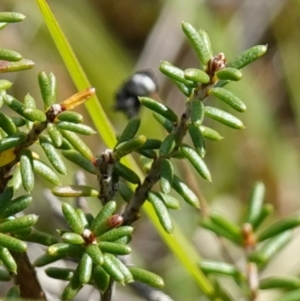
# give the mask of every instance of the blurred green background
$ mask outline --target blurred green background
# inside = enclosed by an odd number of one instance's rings
[[[171,0],[167,1],[157,0],[88,0],[50,0],[48,1],[97,93],[98,97],[115,127],[119,133],[126,123],[125,116],[112,110],[115,93],[122,82],[136,70],[150,68],[155,72],[160,88],[160,97],[178,113],[184,107],[184,98],[158,70],[160,60],[167,60],[182,68],[197,67],[197,61],[181,30],[181,20],[186,21],[209,32],[215,53],[224,52],[228,60],[254,44],[268,44],[269,48],[267,55],[244,70],[243,81],[229,86],[247,105],[247,112],[239,116],[247,127],[242,131],[235,131],[213,122],[208,122],[225,137],[221,142],[207,142],[207,163],[212,173],[213,183],[207,183],[179,165],[178,169],[182,177],[191,178],[196,189],[204,195],[210,205],[238,222],[243,215],[251,186],[256,180],[262,180],[267,188],[267,201],[275,205],[277,218],[299,211],[300,181],[299,155],[300,105],[300,60],[299,56],[300,42],[300,1],[267,0],[189,1]],[[36,63],[36,68],[16,74],[6,74],[1,76],[15,82],[10,93],[21,100],[27,92],[38,100],[40,96],[38,88],[37,75],[39,71],[54,72],[58,80],[59,99],[63,100],[76,92],[74,87],[43,21],[35,1],[0,0],[0,11],[18,11],[28,16],[24,22],[9,26],[0,33],[0,44],[2,48],[14,49]],[[134,241],[136,262],[162,275],[166,282],[166,292],[175,300],[205,300],[191,278],[162,243],[149,222],[145,220],[138,223]],[[183,209],[173,214],[186,234],[194,243],[203,257],[216,260],[222,259],[219,242],[212,234],[198,227],[199,213],[183,204]],[[299,236],[296,232],[294,240],[263,274],[268,275],[278,272],[300,275]],[[162,137],[163,133],[154,121],[149,112],[142,110],[142,133],[150,137]],[[36,188],[36,201],[32,210],[38,210],[41,215],[40,225],[44,229],[49,222],[43,215],[49,206],[40,198],[40,191]],[[91,137],[85,140],[95,153],[99,153],[106,148],[99,138]],[[117,300],[142,300],[126,290],[126,296],[117,294]],[[233,295],[240,297],[234,284],[221,279]],[[263,294],[263,300],[272,300],[277,293]],[[233,255],[238,262],[242,255],[233,248]],[[87,113],[82,111],[86,123],[90,123]],[[71,174],[63,180],[68,183],[72,180]],[[216,100],[208,100],[213,104],[222,107]],[[90,204],[96,209],[99,204]]]

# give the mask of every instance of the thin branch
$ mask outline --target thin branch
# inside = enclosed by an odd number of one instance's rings
[[[110,282],[106,291],[105,292],[101,294],[101,301],[111,301],[112,299],[112,297],[114,289],[114,282],[111,278],[110,281]]]
[[[147,175],[142,184],[137,188],[133,197],[125,209],[124,214],[123,212],[124,224],[128,225],[133,223],[139,216],[139,210],[146,200],[148,192],[149,192],[159,179],[161,166],[163,159],[171,158],[173,154],[177,151],[181,144],[186,134],[190,120],[191,112],[189,106],[187,105],[184,113],[181,115],[179,123],[174,125],[172,133],[176,142],[176,144],[172,151],[166,156],[159,156],[153,163],[150,170]],[[210,82],[206,84],[202,84],[197,87],[189,98],[190,101],[195,100],[204,102],[207,97],[207,93],[210,88],[214,85],[215,81],[214,75],[217,70],[225,66],[225,57],[223,53],[220,53],[213,57],[208,64],[206,72],[210,77]]]
[[[113,155],[113,151],[109,149],[106,149],[95,161],[95,165],[98,169],[98,180],[100,189],[99,194],[99,198],[101,201],[103,205],[104,205],[113,198],[117,190],[117,184],[114,180],[113,173],[114,166],[116,162]]]
[[[129,225],[138,219],[139,215],[139,211],[142,206],[147,199],[148,193],[152,188],[158,181],[160,176],[160,171],[162,162],[166,157],[159,156],[153,163],[150,170],[145,178],[143,182],[136,190],[132,199],[126,207],[123,216],[124,220],[123,225]],[[176,144],[173,150],[166,158],[170,158],[173,154],[173,153],[177,151],[185,135],[187,130],[187,126],[190,116],[190,112],[188,108],[181,116],[179,124],[174,128],[173,133],[175,137]]]
[[[250,293],[249,300],[252,301],[259,301],[259,281],[258,268],[256,263],[248,261],[247,263],[246,270],[247,279],[249,290],[249,295]],[[256,249],[256,242],[255,235],[253,231],[252,226],[247,223],[243,225],[243,226],[244,248],[246,256],[248,259],[248,255]]]
[[[37,278],[35,270],[30,261],[26,252],[24,253],[10,251],[17,264],[17,274],[15,277],[15,284],[19,285],[20,289],[20,294],[21,298],[27,299],[38,300],[47,300],[39,282]]]

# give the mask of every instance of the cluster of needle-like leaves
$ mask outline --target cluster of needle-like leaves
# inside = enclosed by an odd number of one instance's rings
[[[214,54],[208,34],[203,30],[196,30],[190,23],[182,22],[182,29],[199,59],[199,68],[192,67],[183,70],[166,61],[161,62],[160,69],[181,91],[185,100],[185,109],[179,116],[168,105],[148,97],[140,97],[141,105],[152,111],[156,121],[167,131],[164,139],[149,138],[143,135],[137,135],[141,122],[139,116],[129,120],[113,149],[106,149],[101,155],[95,155],[77,134],[90,135],[96,133],[91,127],[84,125],[82,116],[72,110],[96,93],[92,87],[80,92],[61,102],[57,102],[57,84],[54,74],[41,72],[38,77],[43,106],[28,93],[21,102],[6,91],[13,85],[8,81],[0,78],[0,107],[5,106],[10,109],[0,113],[0,259],[5,269],[0,269],[0,280],[7,281],[17,274],[19,261],[14,258],[15,252],[25,254],[28,241],[48,246],[46,252],[34,262],[37,268],[62,259],[76,262],[74,269],[57,267],[46,268],[46,272],[50,277],[68,282],[62,294],[62,300],[71,300],[85,284],[89,284],[98,289],[105,300],[110,300],[113,282],[118,282],[124,285],[137,280],[155,288],[162,288],[164,283],[159,276],[127,263],[122,256],[132,253],[129,244],[134,229],[132,225],[139,217],[139,211],[146,200],[151,203],[165,232],[172,233],[174,228],[169,209],[180,209],[180,202],[173,191],[192,207],[200,208],[198,197],[183,180],[176,175],[174,160],[187,159],[201,178],[208,181],[213,180],[210,171],[204,160],[206,153],[206,140],[218,141],[223,137],[214,129],[205,125],[207,117],[235,129],[244,129],[243,122],[230,111],[242,112],[246,111],[246,104],[224,86],[228,83],[238,81],[242,78],[241,68],[265,54],[267,47],[263,45],[254,46],[229,62],[223,53]],[[202,260],[198,266],[207,277],[216,276],[212,281],[216,286],[216,292],[208,297],[212,300],[233,300],[232,296],[217,282],[218,275],[227,275],[235,281],[249,300],[255,300],[258,289],[282,288],[290,290],[281,300],[298,300],[300,296],[300,281],[297,277],[277,276],[259,280],[259,273],[291,238],[291,229],[300,225],[300,219],[298,215],[284,219],[265,228],[260,226],[272,211],[272,206],[263,202],[264,188],[263,183],[256,183],[251,194],[246,216],[240,226],[218,212],[210,211],[201,218],[200,225],[244,250],[246,267],[242,269],[233,263]],[[60,241],[33,228],[39,218],[35,215],[22,213],[33,202],[30,193],[34,188],[36,173],[53,185],[52,194],[62,197],[96,197],[102,202],[102,209],[94,216],[65,202],[62,203],[62,214],[70,228],[58,230]],[[59,174],[67,174],[65,158],[98,178],[98,188],[87,185],[61,185]],[[32,67],[34,63],[13,50],[0,49],[0,72],[7,72],[24,70]],[[134,170],[122,163],[122,158],[133,153],[138,153],[146,175],[143,180]],[[0,13],[0,30],[9,23],[22,21],[24,16],[17,13]],[[228,110],[222,110],[208,104],[211,96],[228,105]],[[125,211],[116,214],[116,193],[126,202]],[[32,151],[32,145],[39,145],[49,162],[42,161],[38,154]],[[20,289],[16,285],[7,293],[7,298],[19,298]],[[21,186],[27,192],[23,196],[14,196]]]

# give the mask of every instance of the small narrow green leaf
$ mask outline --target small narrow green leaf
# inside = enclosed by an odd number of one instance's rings
[[[0,217],[5,218],[6,218],[22,211],[27,208],[32,201],[32,197],[28,195],[23,195],[13,200],[5,202],[6,203],[5,206],[2,207],[1,205],[0,210]]]
[[[78,135],[70,131],[65,130],[61,130],[62,135],[63,135],[72,146],[84,156],[88,159],[91,160],[95,157],[94,156],[92,152],[86,144],[80,139]]]
[[[205,109],[205,115],[221,123],[234,129],[244,129],[245,127],[240,119],[224,111],[214,107],[206,106]]]
[[[197,197],[193,191],[183,182],[175,175],[174,174],[173,181],[173,187],[178,194],[182,196],[182,197],[187,203],[196,208],[199,208],[199,201]]]
[[[91,258],[95,265],[102,265],[104,262],[104,256],[100,249],[98,245],[94,244],[91,244],[86,247],[86,252]]]
[[[163,279],[159,276],[155,274],[144,269],[133,266],[129,266],[128,268],[132,275],[135,281],[138,281],[144,283],[148,285],[156,288],[161,289],[164,287],[164,283]]]
[[[175,149],[176,143],[176,138],[175,134],[171,133],[164,139],[160,147],[159,152],[161,157],[166,157]]]
[[[140,126],[141,121],[140,117],[136,116],[129,120],[125,128],[122,133],[118,138],[118,143],[121,143],[133,139],[136,134]]]
[[[198,82],[206,84],[209,83],[210,79],[209,75],[204,71],[199,69],[193,68],[189,68],[185,70],[184,71],[184,77],[188,80],[195,81],[193,82]]]
[[[110,230],[106,232],[100,236],[98,238],[100,242],[106,241],[111,242],[113,242],[125,236],[127,236],[131,235],[134,229],[133,227],[129,226],[120,226],[122,227],[115,228]]]
[[[82,123],[83,121],[83,116],[80,114],[76,112],[72,111],[65,111],[61,112],[56,118],[58,121],[63,121],[75,123]]]
[[[93,271],[92,278],[97,288],[102,292],[106,291],[108,287],[110,278],[108,273],[106,273],[104,269],[101,266],[97,265],[96,266],[94,265]]]
[[[207,65],[207,64],[212,57],[212,54],[210,44],[209,46],[207,35],[204,35],[204,31],[198,31],[190,24],[186,22],[182,22],[182,28],[185,34],[189,40],[191,44],[195,50],[200,61],[204,66]]]
[[[195,125],[191,123],[189,124],[188,125],[188,130],[194,146],[194,148],[198,155],[203,159],[206,153],[206,146],[203,134],[202,133],[199,126],[195,126]]]
[[[23,116],[23,111],[25,108],[24,104],[15,98],[7,94],[3,96],[3,99],[6,105],[16,112],[20,115]]]
[[[47,118],[45,113],[42,111],[34,108],[26,107],[25,107],[22,115],[27,119],[34,122],[36,121],[39,122],[45,122]]]
[[[46,155],[52,165],[59,173],[63,174],[67,174],[67,169],[62,158],[54,146],[48,138],[44,136],[40,136],[39,140],[40,144]]]
[[[215,73],[218,79],[222,80],[226,80],[237,81],[241,80],[242,76],[242,72],[239,69],[230,67],[225,67],[216,71],[216,73]]]
[[[51,235],[47,233],[46,233],[33,229],[32,228],[29,234],[15,234],[16,237],[25,241],[30,242],[38,243],[47,246],[49,246],[53,244],[57,243],[57,239]]]
[[[12,82],[9,81],[4,79],[1,79],[0,82],[0,91],[7,90],[13,85]]]
[[[195,83],[192,81],[185,78],[185,74],[184,71],[168,62],[164,61],[161,61],[159,68],[161,72],[172,79],[182,83],[183,84],[189,86],[195,86]]]
[[[9,272],[16,274],[17,274],[17,265],[13,257],[7,248],[0,246],[0,259]]]
[[[217,225],[222,228],[233,236],[235,236],[237,241],[242,241],[242,233],[241,229],[238,225],[231,221],[223,215],[215,211],[214,211],[210,213],[210,219]]]
[[[141,156],[146,157],[152,159],[156,159],[157,157],[157,152],[155,150],[147,149],[149,150],[138,149],[136,152],[140,154]]]
[[[167,208],[172,209],[173,209],[177,210],[181,208],[180,205],[180,203],[177,198],[174,197],[168,194],[163,193],[159,193],[163,200]]]
[[[82,223],[84,227],[84,229],[87,229],[89,226],[89,222],[84,211],[80,208],[76,208],[76,212]]]
[[[172,122],[166,118],[161,115],[157,113],[153,113],[154,118],[165,128],[168,133],[171,133],[174,127],[173,122]]]
[[[121,225],[123,221],[123,217],[122,216],[118,214],[115,214],[110,216],[98,225],[93,232],[95,236],[99,236],[113,228],[115,228]]]
[[[62,294],[61,299],[64,300],[72,300],[77,294],[81,289],[83,286],[83,285],[80,280],[79,266],[79,264],[74,272],[74,273],[72,278],[65,288]]]
[[[288,289],[292,290],[300,288],[300,281],[299,277],[291,276],[287,275],[284,275],[280,276],[273,276],[261,279],[259,283],[259,288],[263,290],[268,289],[280,288],[284,289]]]
[[[99,191],[98,191],[92,187],[83,185],[70,185],[66,186],[59,186],[55,187],[52,189],[52,193],[57,196],[64,197],[78,197],[82,196],[89,197],[98,197],[99,193]]]
[[[74,232],[78,234],[82,234],[84,227],[79,217],[76,212],[76,211],[70,204],[63,202],[62,205],[62,211],[69,225]]]
[[[237,277],[238,276],[240,272],[239,271],[233,264],[229,264],[224,262],[220,262],[207,260],[202,260],[199,264],[199,266],[204,273],[207,274],[216,274],[229,276],[233,277]]]
[[[103,253],[108,253],[118,255],[126,255],[131,253],[131,249],[129,246],[118,243],[105,241],[100,241],[98,244],[98,245],[100,249]]]
[[[202,124],[204,117],[205,107],[202,101],[198,100],[199,99],[192,98],[187,104],[189,108],[191,121],[195,126],[199,126]]]
[[[18,130],[16,125],[15,124],[12,119],[5,114],[1,112],[0,113],[0,127],[9,135],[11,135],[16,134]]]
[[[97,132],[90,127],[86,125],[82,124],[75,123],[63,121],[61,121],[56,124],[58,128],[62,130],[66,130],[84,135],[91,135],[96,133]]]
[[[116,259],[114,255],[106,254],[104,254],[104,262],[102,266],[105,271],[111,276],[111,278],[118,282],[122,283],[120,284],[125,284],[125,277],[121,270],[120,270],[118,265],[115,263],[117,259]]]
[[[153,191],[149,191],[151,192],[148,192],[148,199],[151,203],[162,226],[167,233],[172,233],[173,231],[173,224],[169,213],[164,201],[158,193]]]
[[[115,241],[115,242],[119,244],[128,245],[131,241],[132,237],[129,235],[127,236],[125,236]]]
[[[141,135],[121,143],[116,146],[114,150],[114,157],[116,161],[120,160],[123,157],[137,150],[145,143],[147,139],[146,136],[142,135]]]
[[[24,98],[24,104],[26,108],[36,108],[36,104],[35,100],[30,94],[26,94]]]
[[[50,255],[46,253],[36,259],[33,264],[36,267],[41,267],[54,262],[59,260],[65,257],[65,254],[55,255]]]
[[[17,133],[19,134],[12,135],[6,138],[1,139],[0,142],[0,152],[3,152],[10,149],[20,145],[26,141],[27,139],[27,135],[23,133]],[[3,153],[1,156],[3,157]]]
[[[226,67],[231,67],[235,68],[240,69],[249,64],[253,61],[259,58],[264,55],[267,51],[267,45],[258,45],[250,48],[245,51],[239,56],[235,58],[226,64]]]
[[[172,164],[170,160],[166,159],[162,160],[162,161],[160,173],[160,187],[162,192],[166,194],[170,193],[172,186],[173,181],[174,169]]]
[[[257,240],[260,242],[274,236],[299,226],[300,224],[300,216],[298,215],[294,216],[288,217],[277,222],[271,225],[266,229],[261,232],[257,237]]]
[[[209,58],[209,59],[213,57],[213,52],[210,39],[208,33],[205,31],[201,29],[199,30],[198,31],[198,32],[200,36],[201,40],[202,40],[205,47],[205,50],[207,58]]]
[[[138,175],[132,170],[120,162],[116,162],[116,163],[114,166],[114,173],[123,178],[127,181],[134,184],[140,184],[141,182],[141,181]]]
[[[159,149],[161,145],[162,141],[157,139],[147,139],[146,141],[139,150],[148,150]]]
[[[19,116],[12,116],[10,117],[13,122],[16,126],[17,127],[21,127],[25,125],[26,123],[25,119]]]
[[[161,115],[170,121],[176,123],[178,122],[178,118],[174,111],[165,105],[153,99],[146,97],[140,97],[139,99],[142,104],[149,109]]]
[[[204,137],[213,141],[218,141],[224,138],[216,131],[210,128],[203,125],[202,124],[199,128],[202,133],[202,134]]]
[[[228,232],[228,231],[218,224],[217,224],[209,218],[203,218],[200,223],[202,226],[203,227],[211,231],[220,236],[224,237],[238,245],[242,244],[241,243],[240,237],[232,234],[233,233]]]
[[[62,241],[69,244],[84,244],[85,241],[84,240],[82,236],[76,233],[70,232],[65,232],[62,236]]]
[[[265,187],[263,183],[261,182],[256,182],[253,186],[251,193],[250,198],[248,202],[249,204],[247,212],[246,222],[251,224],[252,228],[256,228],[257,222],[261,214],[261,213],[263,206],[265,191]]]
[[[12,82],[11,82],[8,80],[4,79],[0,79],[0,91],[7,90],[12,86]]]
[[[92,231],[93,231],[103,222],[115,212],[116,208],[116,202],[114,201],[109,201],[109,202],[105,204],[105,205],[97,215],[93,221],[90,228],[91,230]]]
[[[50,123],[50,121],[47,125],[47,130],[53,144],[56,148],[60,147],[62,145],[63,139],[62,135],[59,130],[56,124]]]
[[[272,238],[264,243],[260,248],[249,255],[249,259],[250,261],[255,262],[260,265],[264,265],[269,261],[284,247],[288,244],[292,237],[292,231],[286,231]]]
[[[0,73],[12,72],[16,71],[20,71],[30,69],[35,65],[33,61],[26,59],[22,59],[16,62],[2,61],[1,62],[0,69]]]
[[[68,150],[73,149],[73,146],[69,143],[67,139],[63,138],[62,145],[61,144],[60,149],[64,150]]]
[[[48,276],[55,279],[67,281],[70,281],[74,274],[74,270],[73,269],[63,268],[54,267],[50,267],[44,270],[47,275]]]
[[[65,256],[73,253],[77,251],[81,250],[81,246],[77,245],[71,245],[67,243],[57,243],[48,247],[47,252],[48,255],[56,257],[57,256]]]
[[[0,232],[3,233],[13,232],[20,229],[24,229],[24,228],[33,226],[37,221],[38,220],[38,216],[34,214],[30,214],[15,219],[6,221],[1,223],[0,226]]]
[[[21,151],[20,163],[20,167],[22,182],[25,191],[29,192],[34,188],[35,178],[34,180],[33,164],[33,160],[31,151],[29,149],[25,149]]]
[[[185,96],[190,97],[192,95],[194,87],[188,86],[184,84],[181,82],[177,81],[173,79],[171,79],[172,81],[177,87]]]
[[[34,172],[38,174],[51,183],[55,185],[60,185],[61,183],[59,176],[55,173],[55,171],[42,161],[37,159],[34,159],[33,162],[33,168]]]
[[[235,94],[228,90],[224,88],[219,87],[215,87],[210,89],[209,88],[208,94],[214,95],[217,98],[221,100],[237,111],[239,112],[243,112],[246,111],[246,106]]]
[[[194,167],[201,177],[206,180],[211,181],[211,175],[209,170],[202,158],[200,157],[194,149],[186,145],[182,145],[180,148],[183,154],[190,162]]]
[[[23,21],[26,17],[26,16],[20,13],[14,12],[0,12],[0,22],[11,23],[15,22],[19,22]]]
[[[0,60],[13,61],[18,61],[22,59],[22,55],[19,53],[15,51],[8,49],[0,49]]]
[[[274,210],[274,206],[271,204],[264,204],[262,208],[261,212],[257,219],[255,223],[253,223],[252,228],[254,230],[255,230],[263,223],[266,218],[272,214]]]
[[[62,152],[61,152],[63,156],[72,162],[76,164],[85,170],[93,174],[96,174],[96,169],[91,160],[88,159],[79,152],[75,150],[62,150]]]
[[[38,79],[41,93],[44,104],[44,109],[46,110],[52,105],[56,102],[57,86],[56,79],[53,73],[49,73],[49,75],[44,72],[40,72],[38,76]]]
[[[12,199],[14,194],[14,190],[13,188],[8,186],[3,189],[5,190],[1,192],[0,197],[0,211],[2,211]]]
[[[90,280],[92,273],[93,262],[90,256],[86,253],[84,253],[79,263],[79,281],[83,284],[87,284]]]
[[[27,250],[27,246],[26,243],[20,240],[4,234],[0,233],[0,246],[4,247],[10,250],[18,252],[24,252]]]
[[[127,267],[116,257],[113,255],[109,254],[105,254],[104,256],[105,258],[105,262],[103,266],[104,270],[105,269],[104,265],[108,264],[109,261],[111,265],[115,267],[115,270],[119,270],[122,274],[124,278],[123,277],[124,281],[125,282],[116,280],[117,281],[122,283],[123,284],[133,282],[133,277],[131,273]],[[113,275],[111,273],[111,275],[113,279]]]

